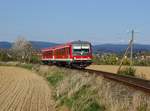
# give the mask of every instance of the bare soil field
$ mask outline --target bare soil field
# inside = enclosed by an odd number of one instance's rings
[[[51,91],[47,83],[43,78],[32,72],[28,70],[21,68],[16,67],[0,66],[0,111],[55,111],[54,107],[54,103],[52,100],[51,95]]]
[[[90,65],[90,66],[86,68],[90,69],[93,69],[103,71],[114,73],[118,72],[117,71],[119,66],[111,65]],[[136,76],[142,78],[149,80],[150,80],[150,67],[140,66],[136,66],[134,67],[136,70]]]

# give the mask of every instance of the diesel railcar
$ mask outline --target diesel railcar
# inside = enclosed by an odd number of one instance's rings
[[[78,67],[83,68],[91,64],[92,62],[92,52],[91,43],[86,41],[74,41],[72,42],[60,45],[53,47],[46,48],[42,49],[42,54],[41,59],[44,64],[53,64],[66,66],[73,67]]]

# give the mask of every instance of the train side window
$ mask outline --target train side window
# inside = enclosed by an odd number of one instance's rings
[[[61,55],[63,55],[63,47],[61,50]]]
[[[68,55],[68,48],[66,46],[65,51],[66,55]]]
[[[69,55],[69,47],[67,47],[66,50],[66,54]]]
[[[68,53],[70,56],[70,48],[68,46]]]
[[[55,56],[57,56],[57,50],[55,50]]]
[[[52,55],[51,54],[51,51],[48,51],[48,56]]]
[[[58,51],[58,55],[60,55],[60,48]]]
[[[56,56],[58,56],[58,50],[56,50]]]
[[[49,56],[52,56],[52,51],[49,51]]]
[[[70,47],[68,47],[68,52],[70,56]]]
[[[54,54],[56,57],[56,51],[55,49]]]
[[[66,48],[66,52],[67,56],[69,53],[68,52],[68,48]]]
[[[61,55],[61,49],[59,49],[58,53],[59,51],[59,55]]]
[[[59,54],[61,57],[62,53],[62,49],[59,49]]]
[[[66,49],[68,48],[64,48],[64,54],[66,55],[67,54],[67,50]]]
[[[63,47],[61,50],[61,55],[63,55]]]
[[[62,55],[63,51],[63,49],[60,49],[60,55]]]
[[[62,49],[62,54],[65,55],[65,48]]]

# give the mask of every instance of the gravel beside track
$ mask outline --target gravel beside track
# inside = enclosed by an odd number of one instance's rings
[[[55,111],[54,107],[54,103],[52,100],[51,95],[51,91],[49,87],[47,82],[41,77],[34,73],[28,70],[22,68],[16,67],[14,67],[0,66],[0,111]]]

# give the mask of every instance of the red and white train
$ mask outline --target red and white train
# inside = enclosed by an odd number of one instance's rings
[[[92,62],[92,50],[91,43],[90,43],[86,41],[75,41],[73,42],[67,43],[62,45],[54,46],[56,47],[51,47],[43,49],[42,50],[42,55],[41,59],[44,64],[54,64],[73,67],[78,67],[83,68],[91,64]]]

